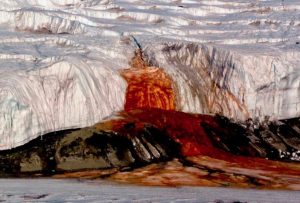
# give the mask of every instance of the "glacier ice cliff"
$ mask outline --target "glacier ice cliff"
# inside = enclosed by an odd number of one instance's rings
[[[92,64],[88,64],[76,59],[70,59],[67,61],[57,62],[46,68],[17,73],[16,72],[10,73],[7,71],[1,74],[0,80],[1,88],[1,99],[0,108],[1,114],[0,118],[1,122],[1,141],[5,147],[9,143],[11,147],[22,144],[35,136],[56,130],[70,128],[88,126],[108,116],[114,111],[121,110],[123,106],[126,83],[114,70],[97,67]],[[24,136],[14,136],[17,135],[27,135],[24,140]]]
[[[299,94],[299,71],[298,73],[300,52],[283,54],[274,56],[258,55],[246,55],[235,50],[227,50],[222,47],[202,45],[204,44],[170,42],[163,44],[148,45],[145,51],[151,61],[161,67],[172,77],[177,94],[179,106],[179,110],[186,112],[209,113],[220,113],[229,117],[245,120],[243,119],[258,117],[262,119],[267,115],[274,119],[283,119],[299,116],[300,101]]]
[[[45,133],[70,128],[84,127],[100,121],[114,112],[124,110],[127,82],[121,75],[122,70],[129,68],[137,43],[143,50],[145,59],[149,60],[149,64],[164,70],[174,83],[172,88],[176,94],[176,110],[195,113],[218,113],[238,119],[269,116],[273,119],[281,119],[299,116],[300,46],[300,4],[298,0],[282,1],[228,1],[224,0],[202,1],[184,0],[180,1],[164,0],[153,1],[85,0],[29,0],[25,1],[11,0],[2,0],[0,7],[0,149],[9,149],[23,144]]]

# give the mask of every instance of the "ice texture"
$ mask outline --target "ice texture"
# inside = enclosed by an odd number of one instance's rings
[[[0,199],[7,202],[35,202],[39,203],[48,202],[68,202],[83,203],[88,202],[95,203],[102,202],[106,203],[111,202],[135,202],[133,203],[159,202],[166,203],[170,201],[176,203],[184,202],[191,203],[223,202],[227,203],[232,202],[249,202],[272,203],[298,203],[300,196],[299,191],[272,190],[238,189],[214,187],[153,187],[138,186],[122,184],[113,184],[109,182],[96,180],[91,181],[83,180],[64,180],[42,179],[0,179]]]
[[[176,92],[177,110],[195,113],[219,113],[238,119],[269,116],[273,119],[280,119],[300,116],[300,97],[299,93],[300,71],[300,4],[299,0],[280,1],[270,0],[266,1],[214,0],[201,1],[187,0],[130,0],[126,1],[115,0],[1,0],[0,8],[0,149],[8,149],[21,145],[42,134],[62,129],[84,127],[100,121],[114,112],[124,109],[127,82],[120,76],[120,70],[129,68],[129,62],[138,44],[142,47],[146,58],[154,65],[163,69],[173,79]]]

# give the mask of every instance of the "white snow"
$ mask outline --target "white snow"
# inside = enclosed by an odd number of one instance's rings
[[[287,0],[283,1],[271,0],[262,1],[218,0],[197,1],[191,0],[52,0],[0,0],[0,150],[19,146],[43,133],[62,129],[87,126],[97,122],[123,108],[127,83],[119,74],[120,69],[128,68],[128,63],[136,47],[130,36],[134,36],[144,49],[150,60],[170,74],[175,82],[179,110],[197,113],[213,113],[221,111],[228,116],[240,119],[251,117],[268,115],[274,118],[286,118],[300,116],[300,96],[299,92],[300,72],[300,45],[295,43],[300,42],[300,0]],[[207,84],[215,84],[221,89],[215,92]],[[215,104],[214,108],[208,107],[211,102]]]

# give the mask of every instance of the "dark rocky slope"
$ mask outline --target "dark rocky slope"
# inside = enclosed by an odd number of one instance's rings
[[[217,116],[216,119],[219,126],[216,128],[210,125],[207,125],[205,122],[201,124],[211,140],[214,146],[230,153],[238,155],[249,156],[253,156],[271,159],[273,160],[296,161],[300,161],[300,119],[298,118],[280,121],[270,121],[266,120],[260,123],[257,121],[249,120],[243,123],[237,123],[225,117]]]
[[[27,175],[40,173],[44,175],[49,175],[69,171],[74,171],[90,169],[101,169],[116,168],[123,169],[142,166],[154,162],[168,160],[173,157],[179,155],[179,145],[169,138],[165,132],[150,125],[146,125],[136,130],[134,123],[127,123],[120,128],[119,132],[108,130],[98,130],[92,127],[79,130],[65,131],[47,134],[32,141],[20,147],[10,150],[0,151],[0,173],[2,176],[17,175]]]
[[[38,138],[20,147],[10,150],[0,152],[0,173],[1,177],[14,176],[26,176],[39,175],[61,177],[86,177],[90,178],[109,177],[117,181],[151,185],[198,185],[279,188],[300,189],[300,168],[298,155],[300,119],[293,119],[275,122],[266,121],[261,123],[249,120],[244,123],[238,123],[222,116],[198,115],[166,110],[152,109],[139,109],[119,113],[117,117],[87,128],[51,133]]]

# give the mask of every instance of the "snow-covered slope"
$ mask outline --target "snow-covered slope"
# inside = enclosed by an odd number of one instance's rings
[[[10,148],[23,144],[41,134],[61,129],[81,127],[93,124],[124,108],[127,83],[120,75],[121,70],[127,68],[136,48],[136,42],[141,45],[148,60],[154,65],[161,67],[173,79],[177,98],[177,109],[187,112],[206,113],[221,112],[228,116],[241,119],[250,117],[270,115],[274,118],[286,118],[300,115],[300,98],[299,94],[300,70],[300,2],[296,0],[277,1],[273,0],[264,1],[216,0],[199,1],[189,0],[114,0],[1,0],[0,8],[0,149]]]

